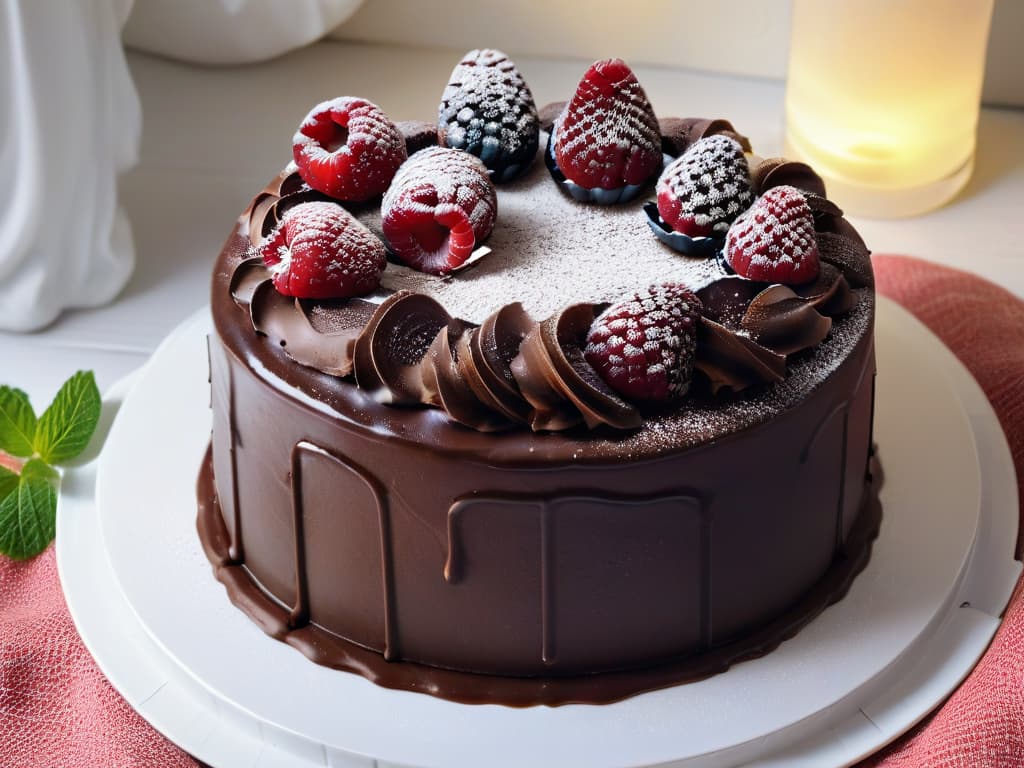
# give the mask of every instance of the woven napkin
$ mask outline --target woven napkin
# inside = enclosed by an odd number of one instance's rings
[[[200,764],[153,730],[108,683],[79,639],[67,610],[57,576],[53,547],[31,562],[17,563],[0,556],[0,766],[23,768],[113,768],[201,768]],[[874,258],[879,292],[896,300],[923,321],[969,368],[991,401],[1008,438],[1019,478],[1024,478],[1024,303],[1004,290],[975,276],[907,257],[879,256]],[[1002,624],[985,656],[960,688],[939,708],[902,738],[860,765],[887,768],[930,766],[976,768],[1024,766],[1024,591],[1019,583]]]

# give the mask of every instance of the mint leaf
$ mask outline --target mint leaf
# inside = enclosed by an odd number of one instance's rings
[[[0,502],[9,494],[16,489],[19,481],[19,475],[3,467],[0,467]]]
[[[7,386],[0,386],[0,449],[14,456],[27,457],[34,453],[34,442],[37,426],[37,419],[27,396],[23,391]]]
[[[22,560],[33,557],[43,551],[55,537],[57,496],[53,480],[55,471],[37,458],[26,463],[13,489],[0,499],[0,552],[14,559]],[[10,479],[0,475],[0,485],[9,484]]]
[[[61,463],[75,457],[85,449],[98,422],[101,409],[101,398],[92,372],[78,371],[59,390],[54,400],[39,419],[33,447],[45,463]]]

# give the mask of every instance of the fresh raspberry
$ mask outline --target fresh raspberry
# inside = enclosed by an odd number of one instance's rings
[[[662,220],[674,230],[692,237],[703,237],[726,234],[730,224],[753,202],[748,164],[740,144],[731,138],[721,135],[699,139],[682,155],[670,164],[661,175],[656,186],[658,207]]]
[[[293,139],[293,156],[302,177],[310,187],[339,200],[350,201],[364,201],[385,191],[398,168],[407,158],[405,139],[399,130],[377,106],[362,99],[351,97],[340,97],[315,106],[303,121]]]
[[[598,61],[589,68],[580,82],[575,93],[554,126],[554,154],[557,165],[566,178],[584,188],[609,190],[642,185],[662,167],[661,141],[657,119],[644,91],[631,69],[620,58]]]
[[[809,282],[817,278],[820,267],[820,259],[812,212],[800,190],[784,185],[769,189],[745,212],[732,224],[727,233],[724,256],[727,262],[738,275],[754,280],[795,285]]]
[[[383,232],[393,252],[408,266],[429,274],[444,275],[459,267],[468,259],[475,247],[489,235],[493,227],[497,210],[495,189],[482,162],[466,152],[442,147],[430,147],[416,153],[401,167],[384,196],[381,211]]]
[[[469,152],[482,160],[496,182],[511,179],[526,169],[535,157],[538,145],[539,121],[532,93],[513,62],[502,52],[491,49],[471,50],[453,70],[439,107],[438,132],[440,145]]]
[[[665,283],[637,293],[630,299],[612,305],[594,320],[588,333],[585,354],[586,359],[612,388],[627,399],[639,401],[664,401],[680,398],[688,392],[694,364],[697,324],[701,309],[701,301],[691,290],[681,283]]]
[[[288,209],[276,228],[269,234],[260,247],[260,254],[270,271],[274,285],[282,295],[315,299],[340,298],[363,295],[376,289],[386,263],[386,251],[383,243],[341,206],[333,202],[320,201],[299,204]]]

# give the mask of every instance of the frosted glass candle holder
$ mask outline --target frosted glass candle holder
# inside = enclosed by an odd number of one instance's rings
[[[994,0],[793,0],[792,36],[786,97],[786,155],[810,163],[824,178],[831,198],[852,214],[873,217],[913,216],[944,204],[964,186],[972,173],[985,53]]]

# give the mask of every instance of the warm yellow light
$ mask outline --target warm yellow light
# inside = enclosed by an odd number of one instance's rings
[[[986,45],[993,1],[987,0],[794,0],[792,37],[786,103],[786,153],[808,161],[825,179],[832,198],[852,212],[872,216],[912,215],[945,203],[966,183],[972,168]]]

